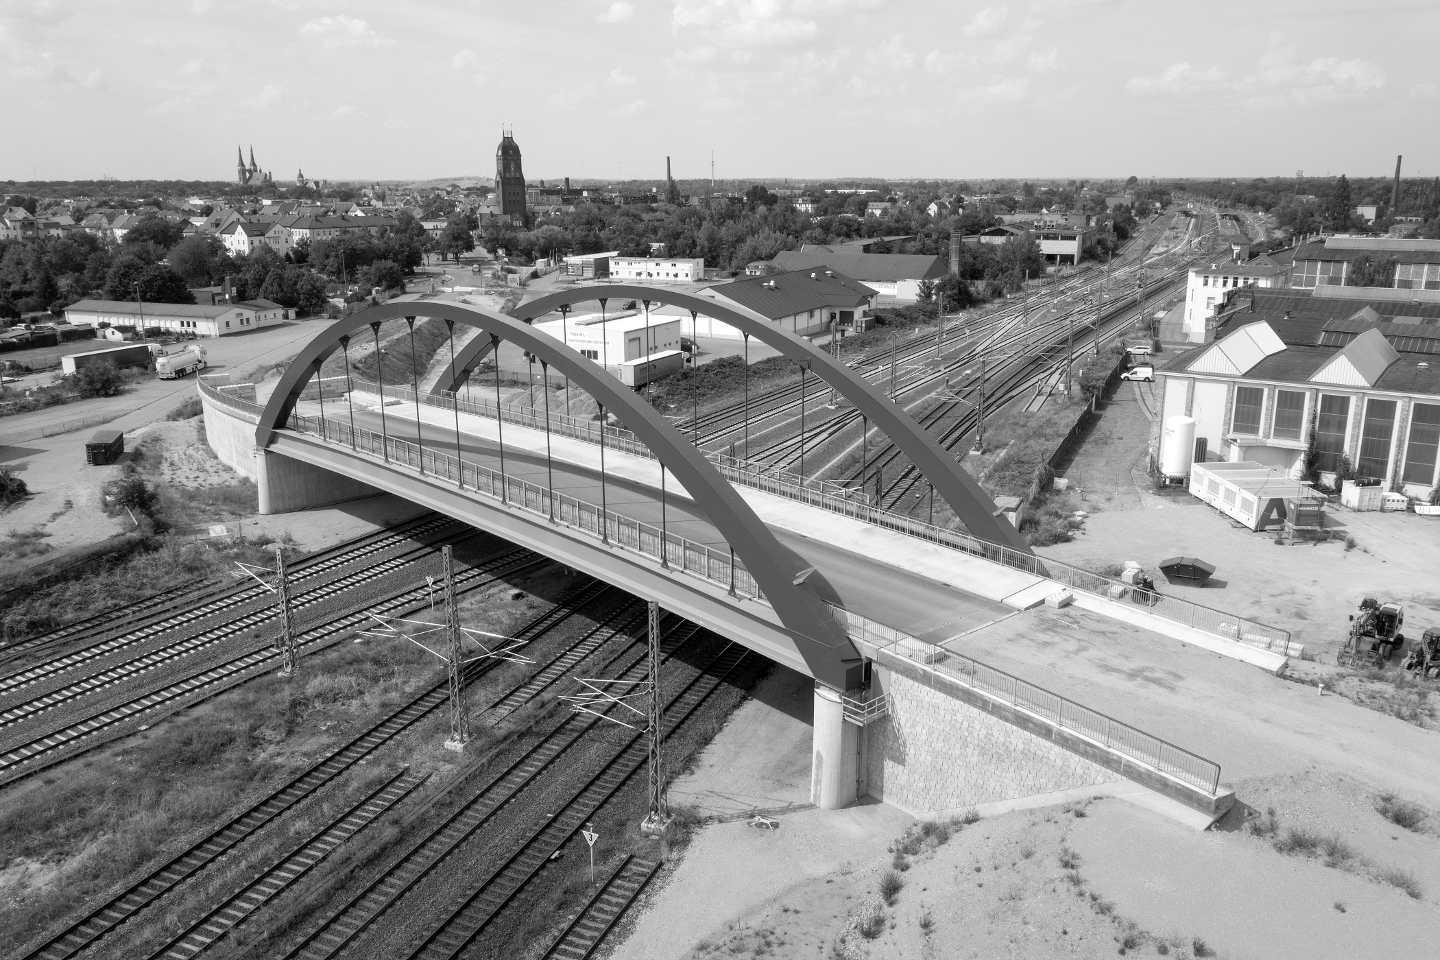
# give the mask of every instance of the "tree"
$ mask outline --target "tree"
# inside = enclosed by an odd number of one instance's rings
[[[1346,286],[1367,287],[1392,287],[1398,262],[1397,257],[1377,257],[1368,253],[1364,253],[1352,260],[1346,273],[1345,282]]]
[[[1347,177],[1342,174],[1338,179],[1323,209],[1324,222],[1327,227],[1338,231],[1348,229],[1356,218],[1350,185]]]
[[[184,239],[184,229],[182,225],[157,216],[151,216],[145,218],[125,233],[122,244],[128,246],[133,246],[140,243],[151,243],[164,250],[169,250]]]
[[[1130,175],[1125,182],[1125,187],[1129,188],[1135,186],[1138,182],[1138,177],[1134,175]]]
[[[104,280],[104,294],[107,299],[115,301],[127,301],[136,299],[136,286],[147,269],[145,263],[135,256],[127,253],[115,258],[109,267]]]
[[[461,219],[452,219],[447,225],[440,238],[438,246],[442,256],[452,257],[458,265],[460,255],[472,252],[475,245],[473,235]]]
[[[139,277],[139,291],[142,300],[154,303],[181,304],[192,304],[196,302],[194,295],[189,291],[184,278],[170,268],[156,264],[146,269]]]
[[[404,275],[400,267],[392,261],[383,259],[373,262],[368,269],[368,285],[388,290],[403,287],[404,283]]]
[[[82,398],[112,397],[119,394],[124,384],[123,378],[113,363],[108,363],[81,366],[75,373],[64,379]]]
[[[225,266],[226,254],[222,241],[211,235],[195,234],[182,240],[172,248],[167,258],[171,268],[193,286],[209,286],[217,280],[217,266]]]

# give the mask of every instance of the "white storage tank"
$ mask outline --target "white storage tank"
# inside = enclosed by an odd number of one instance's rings
[[[1160,471],[1164,476],[1173,477],[1189,476],[1193,465],[1196,428],[1196,420],[1188,416],[1178,415],[1167,418],[1162,435]]]

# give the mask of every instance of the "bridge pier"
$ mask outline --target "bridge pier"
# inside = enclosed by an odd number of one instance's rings
[[[811,800],[821,810],[841,809],[855,802],[857,798],[860,763],[859,753],[863,729],[845,721],[841,693],[816,681],[814,691]]]
[[[379,490],[367,484],[320,467],[256,447],[253,458],[254,476],[258,488],[259,514],[264,515],[290,512],[328,505],[378,494]]]

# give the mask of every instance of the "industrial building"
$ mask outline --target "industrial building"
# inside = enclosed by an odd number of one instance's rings
[[[623,281],[648,282],[692,283],[704,280],[705,267],[703,258],[622,257],[611,255],[609,259],[609,275],[612,280]]]
[[[700,295],[745,307],[765,317],[778,327],[800,336],[815,336],[835,331],[840,334],[861,332],[873,325],[873,313],[878,297],[877,291],[834,270],[816,269],[741,278],[701,290]],[[697,320],[699,336],[740,339],[739,331],[720,321],[702,316]]]
[[[782,251],[770,262],[781,271],[804,271],[828,269],[859,282],[873,289],[883,299],[912,303],[918,300],[921,282],[938,280],[946,275],[948,269],[938,256],[928,255],[881,254],[810,249],[801,251]]]
[[[580,352],[586,358],[599,363],[629,386],[640,386],[683,368],[684,356],[681,350],[681,318],[630,312],[617,315],[592,314],[569,315],[562,319],[534,323],[534,328]]]
[[[269,326],[289,318],[287,309],[270,301],[257,299],[239,303],[214,305],[149,303],[129,301],[82,300],[65,308],[67,322],[74,324],[108,324],[109,329],[124,327],[139,330],[154,328],[201,337],[217,337],[245,332]]]
[[[1291,286],[1304,289],[1328,286],[1355,285],[1354,264],[1363,258],[1374,266],[1381,262],[1393,266],[1394,273],[1384,285],[1395,289],[1440,291],[1440,240],[1360,236],[1329,236],[1302,244],[1295,252]]]
[[[1215,343],[1179,355],[1155,371],[1163,387],[1163,419],[1184,415],[1196,420],[1196,437],[1204,440],[1210,459],[1257,462],[1297,477],[1313,433],[1323,481],[1330,482],[1346,462],[1358,474],[1423,498],[1440,482],[1440,301],[1435,293],[1426,301],[1388,289],[1325,287],[1312,291],[1248,287],[1232,290],[1221,308]]]

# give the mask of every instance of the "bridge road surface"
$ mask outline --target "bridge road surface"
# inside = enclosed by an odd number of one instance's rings
[[[780,541],[818,568],[810,582],[828,598],[851,610],[1025,679],[1221,764],[1223,784],[1239,784],[1243,802],[1245,779],[1300,775],[1313,769],[1342,771],[1440,808],[1440,757],[1429,744],[1432,733],[1335,696],[1317,697],[1313,686],[1283,680],[1247,664],[1079,607],[1020,610],[876,558],[879,550],[856,551],[772,526]],[[658,525],[659,511],[654,485],[618,476],[636,464],[658,478],[658,465],[607,450],[607,491],[611,510]],[[668,519],[676,534],[723,548],[717,533],[673,484],[667,489]],[[466,460],[499,469],[495,443],[479,433],[494,432],[495,421],[462,415],[461,447]],[[528,433],[543,438],[543,433],[506,423],[506,472],[545,485],[545,458],[511,447]],[[599,503],[599,472],[554,460],[556,491]],[[424,437],[438,451],[454,451],[454,419],[450,411],[421,407],[427,422]],[[740,486],[748,502],[777,501],[813,515],[835,528],[858,522]],[[387,406],[386,423],[391,436],[415,438],[413,405]],[[976,570],[1019,575],[1016,571],[961,556],[956,580]],[[578,451],[598,459],[598,446],[553,436],[555,453]],[[931,549],[954,553],[899,534],[891,534],[916,557]],[[355,426],[379,431],[379,416],[356,405]],[[326,403],[326,417],[343,421],[349,414],[343,401]],[[301,413],[315,415],[318,404],[300,403]]]

